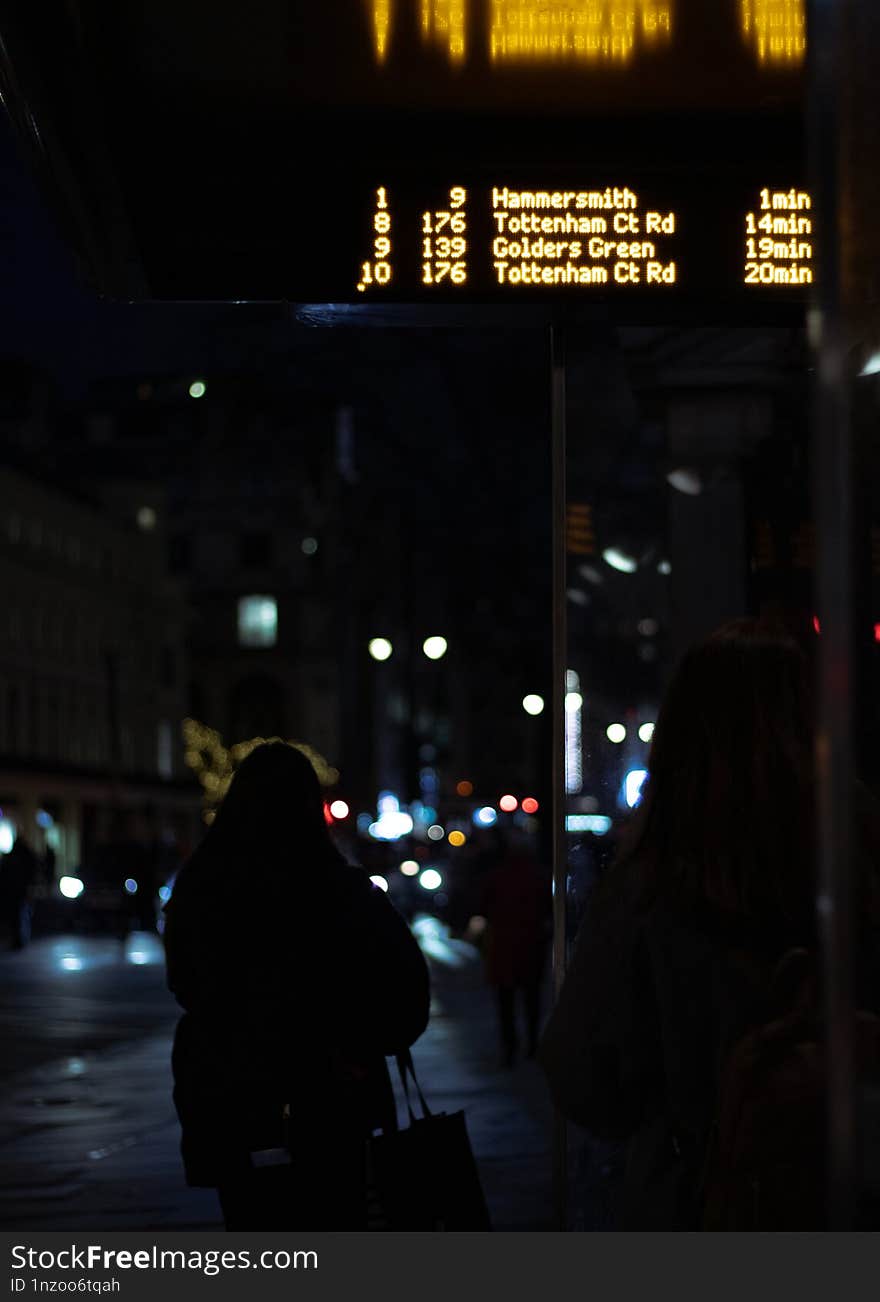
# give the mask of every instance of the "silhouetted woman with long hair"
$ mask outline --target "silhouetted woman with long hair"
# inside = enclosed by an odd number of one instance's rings
[[[782,955],[794,947],[816,950],[816,873],[813,731],[808,661],[798,645],[784,631],[757,621],[731,622],[685,656],[671,683],[655,728],[646,787],[629,844],[598,888],[589,908],[557,1006],[546,1031],[539,1055],[562,1113],[602,1139],[628,1141],[626,1168],[617,1204],[617,1229],[699,1229],[699,1179],[715,1117],[722,1052],[749,1030],[766,993],[765,984]],[[874,864],[862,861],[859,883],[860,913],[870,926],[877,922]],[[861,972],[860,981],[876,994],[876,974]]]
[[[167,908],[165,936],[169,986],[184,1009],[174,1045],[175,1100],[182,1126],[182,1151],[189,1184],[218,1188],[228,1229],[365,1229],[365,1137],[393,1117],[393,1096],[384,1056],[407,1049],[426,1028],[429,1005],[428,973],[418,945],[384,893],[337,851],[326,824],[321,786],[309,759],[292,745],[275,742],[260,745],[241,764],[201,846],[180,872]]]

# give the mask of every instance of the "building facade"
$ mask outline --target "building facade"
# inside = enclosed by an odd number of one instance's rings
[[[0,587],[3,609],[0,637],[0,851],[16,834],[24,836],[40,855],[51,849],[57,876],[75,869],[110,840],[133,840],[177,844],[183,853],[196,831],[199,796],[184,766],[180,734],[188,675],[185,644],[186,613],[180,594],[164,573],[164,561],[149,534],[124,524],[105,509],[58,484],[4,465],[0,469]]]

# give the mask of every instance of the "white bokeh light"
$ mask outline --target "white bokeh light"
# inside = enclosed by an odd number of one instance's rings
[[[387,661],[393,655],[393,647],[391,642],[385,638],[379,637],[371,640],[369,644],[369,654],[375,661],[382,662]]]
[[[448,649],[448,644],[446,639],[441,636],[433,636],[426,639],[423,644],[423,651],[425,655],[429,660],[436,661],[442,659]]]

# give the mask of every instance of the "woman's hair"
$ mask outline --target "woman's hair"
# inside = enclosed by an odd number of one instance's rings
[[[678,891],[749,919],[798,923],[811,916],[815,887],[813,737],[809,666],[805,653],[781,626],[743,618],[725,625],[684,657],[670,685],[655,728],[643,797],[625,859],[638,860],[649,896]]]
[[[208,839],[215,844],[255,844],[264,850],[276,850],[279,859],[288,860],[290,848],[295,846],[297,859],[309,856],[325,857],[336,853],[325,818],[323,793],[318,777],[309,759],[295,747],[283,742],[268,742],[257,747],[245,758],[237,770],[215,818]]]

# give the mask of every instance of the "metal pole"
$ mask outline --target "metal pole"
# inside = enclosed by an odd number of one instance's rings
[[[565,782],[565,703],[567,646],[566,593],[567,582],[566,525],[566,375],[565,333],[563,327],[555,326],[551,331],[552,412],[552,501],[553,611],[552,688],[551,695],[553,756],[552,761],[553,955],[553,996],[558,997],[565,975],[567,952],[567,855],[565,824],[566,787]],[[565,1230],[568,1224],[567,1128],[565,1118],[557,1111],[554,1115],[553,1150],[553,1177],[555,1214],[558,1229]]]
[[[846,69],[844,19],[846,0],[812,0],[809,37],[811,53],[810,118],[811,177],[818,232],[817,281],[811,307],[811,337],[815,351],[815,383],[812,427],[815,519],[817,526],[817,602],[820,621],[816,761],[818,797],[818,919],[822,951],[826,1040],[828,1131],[828,1206],[830,1230],[852,1229],[856,1202],[856,1127],[853,992],[853,653],[852,438],[846,314],[841,277],[840,171],[841,132],[847,129],[840,106]]]

